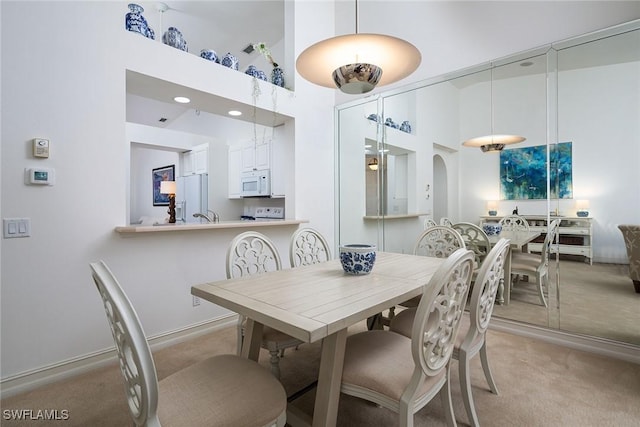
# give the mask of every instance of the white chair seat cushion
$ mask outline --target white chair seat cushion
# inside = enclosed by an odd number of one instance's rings
[[[342,383],[368,389],[399,401],[403,392],[410,380],[415,367],[411,351],[411,339],[396,333],[380,330],[374,330],[356,334],[348,337],[347,341],[342,378]],[[434,377],[427,377],[419,389],[418,396],[423,395],[431,389],[434,383],[441,381],[446,374],[446,370],[442,370],[440,374]]]
[[[541,258],[539,254],[523,253],[524,252],[516,253],[512,253],[511,268],[512,270],[521,271],[528,271],[535,272],[539,267],[541,262]]]
[[[266,369],[255,362],[235,355],[218,355],[177,372],[159,382],[159,395],[158,416],[163,427],[174,426],[227,426],[231,427],[250,426],[265,426],[277,419],[286,409],[286,394],[280,382]]]

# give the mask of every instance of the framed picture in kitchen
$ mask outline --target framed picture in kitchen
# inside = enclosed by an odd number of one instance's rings
[[[166,166],[152,169],[152,184],[153,206],[169,206],[169,196],[166,194],[160,194],[160,181],[174,181],[175,171],[175,165],[170,165]]]

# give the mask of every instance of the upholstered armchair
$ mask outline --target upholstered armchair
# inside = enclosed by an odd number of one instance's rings
[[[635,291],[640,294],[640,225],[619,225],[618,227],[621,231],[625,242],[629,263],[629,273],[634,285]]]

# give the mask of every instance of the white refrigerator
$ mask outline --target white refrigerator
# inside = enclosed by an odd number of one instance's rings
[[[196,174],[177,178],[176,201],[176,218],[186,223],[200,223],[202,219],[193,217],[193,213],[201,213],[207,216],[208,204],[208,174]]]

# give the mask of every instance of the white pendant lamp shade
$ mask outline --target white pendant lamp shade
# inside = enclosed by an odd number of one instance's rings
[[[339,36],[316,43],[304,50],[299,56],[296,62],[296,67],[301,76],[307,80],[318,85],[330,88],[338,87],[345,93],[356,94],[368,92],[377,86],[387,85],[407,77],[417,69],[421,61],[421,55],[417,48],[409,42],[392,36],[364,33]]]
[[[527,138],[517,135],[511,135],[500,134],[496,135],[489,135],[472,138],[463,142],[462,146],[473,147],[479,147],[484,152],[492,152],[501,151],[506,145],[518,143],[525,141]]]

